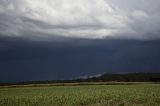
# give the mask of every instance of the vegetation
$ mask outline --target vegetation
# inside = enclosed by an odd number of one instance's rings
[[[122,85],[82,85],[84,86],[79,85],[75,86],[76,85],[64,86],[44,86],[30,87],[32,86],[24,87],[25,86],[10,88],[0,88],[0,106],[159,106],[160,104],[160,85],[158,84],[144,83],[140,84]]]
[[[146,73],[106,73],[102,75],[97,77],[95,76],[96,77],[91,77],[84,79],[82,79],[80,78],[75,80],[80,81],[93,81],[91,82],[97,81],[101,81],[99,82],[106,81],[111,81],[126,82],[160,82],[160,73],[153,73],[149,72],[151,73],[144,72]]]
[[[72,86],[72,83],[78,83],[79,85],[79,82],[99,82],[97,83],[102,82],[128,82],[126,83],[131,82],[160,82],[160,73],[156,72],[158,73],[145,72],[147,73],[116,73],[112,74],[114,73],[109,73],[103,74],[99,76],[95,76],[82,78],[78,78],[71,80],[57,80],[41,81],[34,81],[18,82],[2,83],[0,83],[0,86],[15,85],[19,85],[36,84],[51,84],[56,83],[54,84],[60,83],[57,85],[63,85],[63,83],[71,83]]]

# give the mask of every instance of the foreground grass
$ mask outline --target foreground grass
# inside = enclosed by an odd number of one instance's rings
[[[34,87],[30,87],[10,88],[0,88],[0,106],[85,106],[83,105],[92,106],[160,106],[160,85],[158,84],[138,84],[136,85],[93,85],[73,86],[62,86]]]

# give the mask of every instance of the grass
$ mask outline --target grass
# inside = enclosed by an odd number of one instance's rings
[[[73,86],[75,85],[65,86],[46,86],[35,87],[31,86],[10,88],[0,88],[0,106],[160,106],[160,84],[138,84],[132,85],[134,84],[130,85],[86,85],[80,86],[82,85]]]

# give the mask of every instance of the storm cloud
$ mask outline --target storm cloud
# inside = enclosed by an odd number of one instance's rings
[[[160,72],[160,40],[121,40],[117,39],[111,40],[74,40],[62,42],[53,42],[31,41],[19,39],[0,39],[0,82],[12,82],[40,80],[47,80],[68,79],[72,79],[81,76],[87,76],[100,74],[105,73],[133,72]]]
[[[26,38],[39,40],[50,39],[50,38],[54,39],[58,37],[77,38],[98,39],[111,38],[109,37],[116,38],[123,38],[146,39],[155,39],[160,38],[160,5],[160,0],[120,0],[64,0],[0,0],[0,36],[18,37],[22,37]]]

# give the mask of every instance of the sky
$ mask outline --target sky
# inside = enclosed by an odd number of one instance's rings
[[[48,39],[61,36],[62,37],[80,38],[97,39],[103,39],[109,37],[122,37],[142,39],[155,39],[159,38],[160,16],[160,0],[129,0],[131,1],[125,0],[22,0],[0,0],[0,33],[5,36],[18,37],[26,37],[32,39]]]
[[[79,76],[94,75],[109,72],[140,72],[147,71],[151,72],[160,70],[160,0],[84,0],[0,0],[0,82],[20,81],[37,80],[67,79],[71,79]]]

